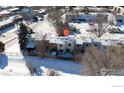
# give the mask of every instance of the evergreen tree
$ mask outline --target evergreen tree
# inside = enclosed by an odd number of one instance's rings
[[[27,45],[28,39],[31,32],[31,29],[30,29],[25,25],[22,23],[20,25],[19,35],[18,33],[20,47],[21,50],[25,50]]]
[[[4,52],[5,48],[5,44],[2,44],[4,43],[0,41],[0,52]]]

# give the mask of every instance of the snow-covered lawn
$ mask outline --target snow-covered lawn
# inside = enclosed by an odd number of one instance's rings
[[[41,68],[39,67],[43,66],[47,68],[53,69],[65,72],[65,73],[76,74],[80,74],[80,72],[83,68],[83,65],[76,63],[74,63],[74,61],[65,60],[57,59],[51,59],[43,58],[31,57],[27,56],[29,57],[8,57],[10,61],[21,62],[26,62],[24,61],[28,62],[32,62],[34,67],[37,68]]]
[[[19,53],[21,53],[18,41],[17,42],[11,45],[5,49],[5,53],[6,52]]]
[[[16,61],[18,60],[11,60],[9,56],[7,54],[11,55],[9,54],[12,53],[17,53],[21,54],[20,47],[19,49],[19,44],[17,43],[15,43],[11,45],[5,49],[6,54],[8,58],[8,61],[6,67],[3,68],[5,69],[0,69],[0,76],[14,76],[12,75],[17,76],[25,76],[30,75],[29,71],[25,65],[24,61],[22,60],[19,62]],[[24,57],[19,57],[22,58]],[[17,56],[16,58],[18,58]],[[3,61],[2,63],[4,63]],[[1,63],[0,65],[2,65]]]
[[[14,61],[16,62],[12,61],[9,60],[8,64],[9,65],[4,68],[5,69],[0,69],[0,76],[29,76],[30,75],[29,71],[26,67],[24,62],[18,62]]]

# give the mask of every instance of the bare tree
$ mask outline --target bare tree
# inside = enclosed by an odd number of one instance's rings
[[[123,59],[124,54],[124,50],[123,50],[124,48],[120,47],[111,47],[109,48],[104,52],[100,50],[99,50],[95,47],[89,47],[88,49],[87,47],[85,54],[84,54],[82,63],[84,63],[86,65],[87,69],[84,73],[83,71],[83,75],[85,72],[85,74],[88,73],[88,75],[112,75],[110,74],[114,75],[116,73],[113,73],[119,70],[124,69],[124,57]]]
[[[124,68],[124,47],[123,46],[119,46],[117,47],[112,47],[108,48],[106,55],[106,59],[108,59],[109,66],[113,69],[115,70],[122,69]]]
[[[109,24],[111,25],[115,25],[117,22],[115,15],[117,15],[113,12],[109,14],[108,13],[108,18],[107,19]]]
[[[96,18],[93,23],[95,24],[91,26],[92,32],[96,34],[97,37],[101,37],[106,31],[106,30],[109,25],[107,22],[107,17],[106,13],[97,13]]]
[[[101,57],[102,54],[101,53],[97,48],[93,47],[91,48],[87,48],[83,58],[83,63],[85,63],[88,68],[89,71],[88,72],[90,71],[91,75],[100,75],[100,66],[98,65],[101,65],[100,62],[102,55]]]
[[[59,72],[53,69],[49,69],[47,73],[48,76],[60,76]]]
[[[68,10],[66,8],[65,12],[66,10],[66,20],[65,20],[67,23],[72,22],[75,17],[78,16],[79,16],[79,11],[75,9],[74,10],[75,6],[70,6],[69,5]]]
[[[85,6],[82,12],[86,13],[84,14],[89,14],[90,10],[87,6]]]
[[[47,56],[48,42],[46,39],[46,36],[48,35],[44,35],[40,41],[39,39],[36,43],[36,49],[39,57],[46,57]]]
[[[80,63],[80,62],[82,59],[82,54],[74,54],[74,60],[75,62]]]
[[[61,16],[66,13],[66,12],[62,10],[64,8],[62,7],[51,7],[51,9],[49,9],[49,10],[48,14],[49,12],[48,18],[49,20],[55,28],[57,33],[59,36],[63,36],[63,31],[65,27],[68,27],[68,24],[67,23],[62,21],[62,17]]]
[[[79,15],[79,13],[76,9],[75,11],[74,8],[75,6],[64,7],[60,7],[56,6],[58,7],[50,7],[50,10],[48,7],[48,15],[49,13],[48,18],[51,23],[52,23],[55,28],[57,33],[59,36],[63,36],[64,35],[63,32],[64,28],[69,28],[68,23],[72,21],[72,20],[75,16]],[[65,20],[63,20],[64,17]]]
[[[32,63],[30,62],[25,62],[26,67],[29,69],[31,76],[33,76],[35,72],[35,68],[34,68]]]

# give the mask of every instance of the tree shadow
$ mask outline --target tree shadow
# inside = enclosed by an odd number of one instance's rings
[[[6,54],[0,54],[0,69],[4,69],[7,65],[8,67],[8,58]]]

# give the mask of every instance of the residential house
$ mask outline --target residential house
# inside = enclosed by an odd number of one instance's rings
[[[124,7],[117,6],[113,6],[112,10],[121,15],[124,15]]]
[[[73,53],[74,47],[74,38],[72,37],[52,37],[54,38],[50,38],[49,42],[49,46],[50,52],[51,50],[56,51],[60,53]]]

